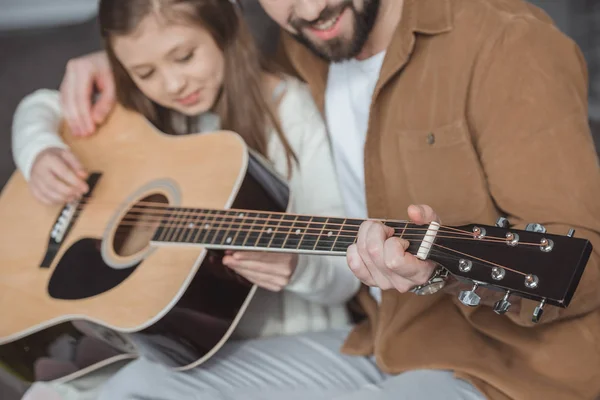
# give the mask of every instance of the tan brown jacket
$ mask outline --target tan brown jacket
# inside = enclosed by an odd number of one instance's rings
[[[386,290],[379,308],[365,290],[359,297],[368,318],[353,331],[343,348],[346,353],[367,355],[374,352],[382,370],[393,373],[422,368],[449,369],[472,382],[491,399],[591,399],[600,394],[600,171],[587,120],[587,70],[579,50],[540,10],[520,0],[406,0],[401,21],[387,52],[373,99],[364,156],[368,211],[371,217],[405,219],[407,206],[412,203],[431,204],[446,225],[477,223],[492,224],[499,215],[508,215],[511,223],[522,229],[529,222],[543,223],[550,232],[564,235],[572,227],[596,246],[573,302],[566,310],[549,307],[539,325],[531,326],[532,301],[523,301],[520,313],[496,314],[487,306],[469,309],[448,293],[420,297]],[[283,36],[280,54],[310,86],[316,100],[323,111],[327,65],[287,35]]]

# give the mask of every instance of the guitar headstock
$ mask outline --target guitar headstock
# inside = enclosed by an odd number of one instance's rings
[[[568,306],[574,294],[592,251],[592,245],[588,240],[574,237],[574,230],[570,230],[565,236],[547,233],[544,227],[538,224],[529,224],[525,230],[518,230],[508,227],[506,219],[500,218],[495,226],[473,224],[456,227],[441,227],[436,236],[429,258],[444,266],[449,272],[459,278],[463,278],[473,283],[473,289],[461,292],[459,298],[464,305],[477,306],[479,298],[476,291],[478,287],[485,287],[505,292],[504,301],[497,302],[493,310],[500,314],[506,312],[510,306],[510,296],[514,295],[541,302],[531,319],[535,322],[539,321],[545,304],[549,304],[564,308]]]

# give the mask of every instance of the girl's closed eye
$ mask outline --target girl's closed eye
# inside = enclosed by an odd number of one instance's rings
[[[148,72],[144,72],[143,74],[138,73],[137,75],[139,79],[144,80],[150,79],[154,72],[154,70],[149,70]]]
[[[193,50],[191,51],[183,56],[184,57],[178,57],[176,58],[176,62],[183,63],[190,61],[193,58],[195,51]]]

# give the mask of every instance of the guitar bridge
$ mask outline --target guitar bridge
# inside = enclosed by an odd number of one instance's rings
[[[85,200],[90,198],[95,187],[101,176],[101,173],[91,173],[87,180],[89,191],[78,200],[68,204],[62,208],[60,213],[52,227],[46,252],[39,268],[49,268],[57,254],[61,244],[78,218],[80,212],[82,207],[85,207],[85,204],[80,204]]]

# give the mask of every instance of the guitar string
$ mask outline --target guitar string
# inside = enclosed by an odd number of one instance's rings
[[[260,221],[271,221],[275,226],[263,225],[265,227],[274,227],[278,226],[282,223],[313,225],[321,224],[325,226],[344,226],[343,230],[335,230],[338,232],[357,233],[359,227],[355,225],[351,225],[347,223],[337,223],[306,221],[290,220],[248,216],[223,215],[198,212],[189,215],[197,219],[201,217],[214,218],[209,221],[202,221],[201,225],[214,221],[217,216],[220,220],[227,219],[238,219]],[[180,216],[178,212],[172,213],[152,214],[146,213],[147,209],[144,208],[139,210],[143,216],[149,215],[153,216],[164,215],[170,215],[167,219],[150,220],[147,222],[161,222],[160,227],[183,229],[193,229],[183,225],[193,223],[188,217]],[[480,238],[471,237],[474,233],[440,225],[439,233],[447,233],[457,235],[462,235],[467,240],[491,242],[505,243],[509,240],[506,238],[491,236],[487,236]],[[395,229],[403,229],[406,231],[414,231],[426,233],[429,229],[428,225],[422,228],[400,227],[391,227]],[[219,229],[227,226],[238,225],[254,225],[256,222],[248,222],[236,223],[232,222],[228,225],[224,222],[219,223]],[[383,223],[402,224],[416,224],[406,221],[399,221],[377,220]],[[127,212],[121,221],[130,222],[140,221],[139,218],[126,217],[131,213]],[[528,246],[541,246],[541,243],[521,242],[517,244]],[[295,214],[275,213],[268,213],[286,216],[296,216]],[[302,229],[317,230],[321,230],[325,228],[310,228],[308,226]],[[78,214],[83,210],[78,208]],[[344,219],[336,217],[330,217],[328,218]],[[165,222],[172,222],[171,226]],[[254,213],[259,214],[259,212],[251,211]],[[451,237],[457,240],[458,237]],[[326,218],[328,217],[317,217],[320,218]]]
[[[425,242],[427,243],[445,250],[460,254],[464,257],[460,257],[431,247],[430,252],[431,255],[436,255],[440,258],[454,261],[458,261],[465,257],[479,261],[484,267],[496,266],[517,274],[525,276],[528,274],[499,264],[458,251],[432,242]],[[243,248],[245,245],[237,245],[233,243],[227,244],[199,243],[195,243],[200,246],[204,245],[210,249],[212,245],[216,245],[228,247],[232,249]],[[290,250],[290,252],[294,252],[294,250],[299,250],[301,249],[284,247],[280,248],[272,247],[269,249],[286,250]],[[345,246],[348,246],[352,244],[353,243],[341,243]],[[409,247],[416,245],[411,243]],[[303,242],[307,242],[306,238]],[[309,244],[312,241],[308,240]],[[318,240],[313,241],[318,243]],[[332,250],[330,251],[334,252],[336,251]]]
[[[174,213],[193,216],[202,215],[206,215],[205,211],[215,211],[223,213],[233,212],[245,214],[249,213],[256,214],[265,214],[285,216],[292,216],[313,218],[314,217],[346,220],[365,221],[371,220],[383,222],[396,223],[404,223],[413,224],[412,222],[403,220],[396,220],[376,219],[372,218],[363,220],[339,217],[316,216],[300,214],[291,214],[283,212],[267,211],[239,209],[232,208],[232,209],[215,210],[198,208],[198,210],[178,206],[174,207],[168,204],[157,202],[139,201],[128,210],[138,210],[142,212],[149,210],[155,210],[161,212],[154,215],[168,215]],[[471,232],[440,224],[440,228],[447,229],[456,232],[460,232],[471,236]],[[99,204],[108,206],[121,205],[125,203],[119,203],[99,202],[93,201],[94,204]],[[77,203],[77,207],[92,203],[92,198],[88,198]],[[148,207],[137,207],[140,205],[148,205]],[[214,216],[215,214],[209,214]]]
[[[340,233],[351,233],[358,234],[358,229],[341,229],[334,232],[330,229],[305,227],[301,227],[291,225],[287,226],[281,226],[280,222],[293,224],[298,222],[287,220],[273,220],[273,225],[267,224],[262,224],[258,225],[252,222],[246,222],[238,223],[233,221],[227,222],[208,221],[189,226],[192,222],[186,219],[177,220],[176,218],[167,220],[161,219],[150,220],[137,218],[138,219],[132,219],[122,218],[120,226],[148,227],[168,229],[173,232],[165,233],[165,236],[177,234],[177,231],[187,231],[192,230],[209,231],[220,231],[226,229],[228,234],[243,232],[260,232],[271,229],[270,234],[283,234],[306,235],[335,238],[353,238],[357,235],[345,235]],[[443,238],[457,240],[466,240],[479,242],[500,243],[506,245],[509,240],[491,237],[479,239],[456,234],[452,232],[438,231],[434,232],[435,238]],[[408,228],[396,227],[394,236],[402,238],[423,236],[427,232],[428,228]],[[519,242],[518,244],[524,246],[542,246],[542,243]],[[204,226],[209,222],[217,222],[208,227]],[[404,232],[409,231],[411,232],[398,234],[398,229]],[[333,235],[329,236],[327,232],[331,231]],[[457,236],[446,236],[443,234],[455,235]],[[249,227],[251,228],[245,229],[239,227]],[[330,224],[323,223],[322,225],[326,226]],[[307,223],[307,225],[318,223]],[[416,234],[414,231],[421,232]]]
[[[426,240],[423,238],[420,243],[425,243],[453,252],[463,255],[468,258],[475,259],[490,266],[496,266],[515,273],[523,275],[527,275],[526,273],[513,269],[503,265],[464,253],[445,246],[440,245],[432,241]],[[317,239],[310,238],[298,239],[297,248],[285,247],[289,239],[289,235],[286,239],[275,239],[285,241],[282,244],[284,247],[268,247],[266,248],[285,250],[299,250],[300,244],[315,245],[312,247],[317,247],[318,243],[322,238],[318,235],[314,235]],[[205,244],[209,249],[211,246],[224,246],[233,248],[238,247],[244,247],[244,245],[236,245],[233,240],[229,243],[195,243],[199,245]],[[355,242],[353,241],[339,241],[339,240],[331,246],[327,245],[327,247],[335,247],[338,244],[346,248]],[[172,238],[168,240],[158,240],[162,242],[168,242],[173,240]],[[312,248],[313,251],[324,250],[322,249]],[[345,238],[357,239],[354,237],[346,236]],[[452,259],[460,260],[460,257],[455,257]],[[186,241],[179,241],[182,243],[189,243]],[[224,241],[226,236],[225,234],[222,240]],[[448,253],[440,252],[440,254],[446,254]],[[266,238],[263,240],[267,240],[270,238]],[[333,248],[330,251],[334,252]],[[333,238],[329,237],[327,238],[331,239]]]

